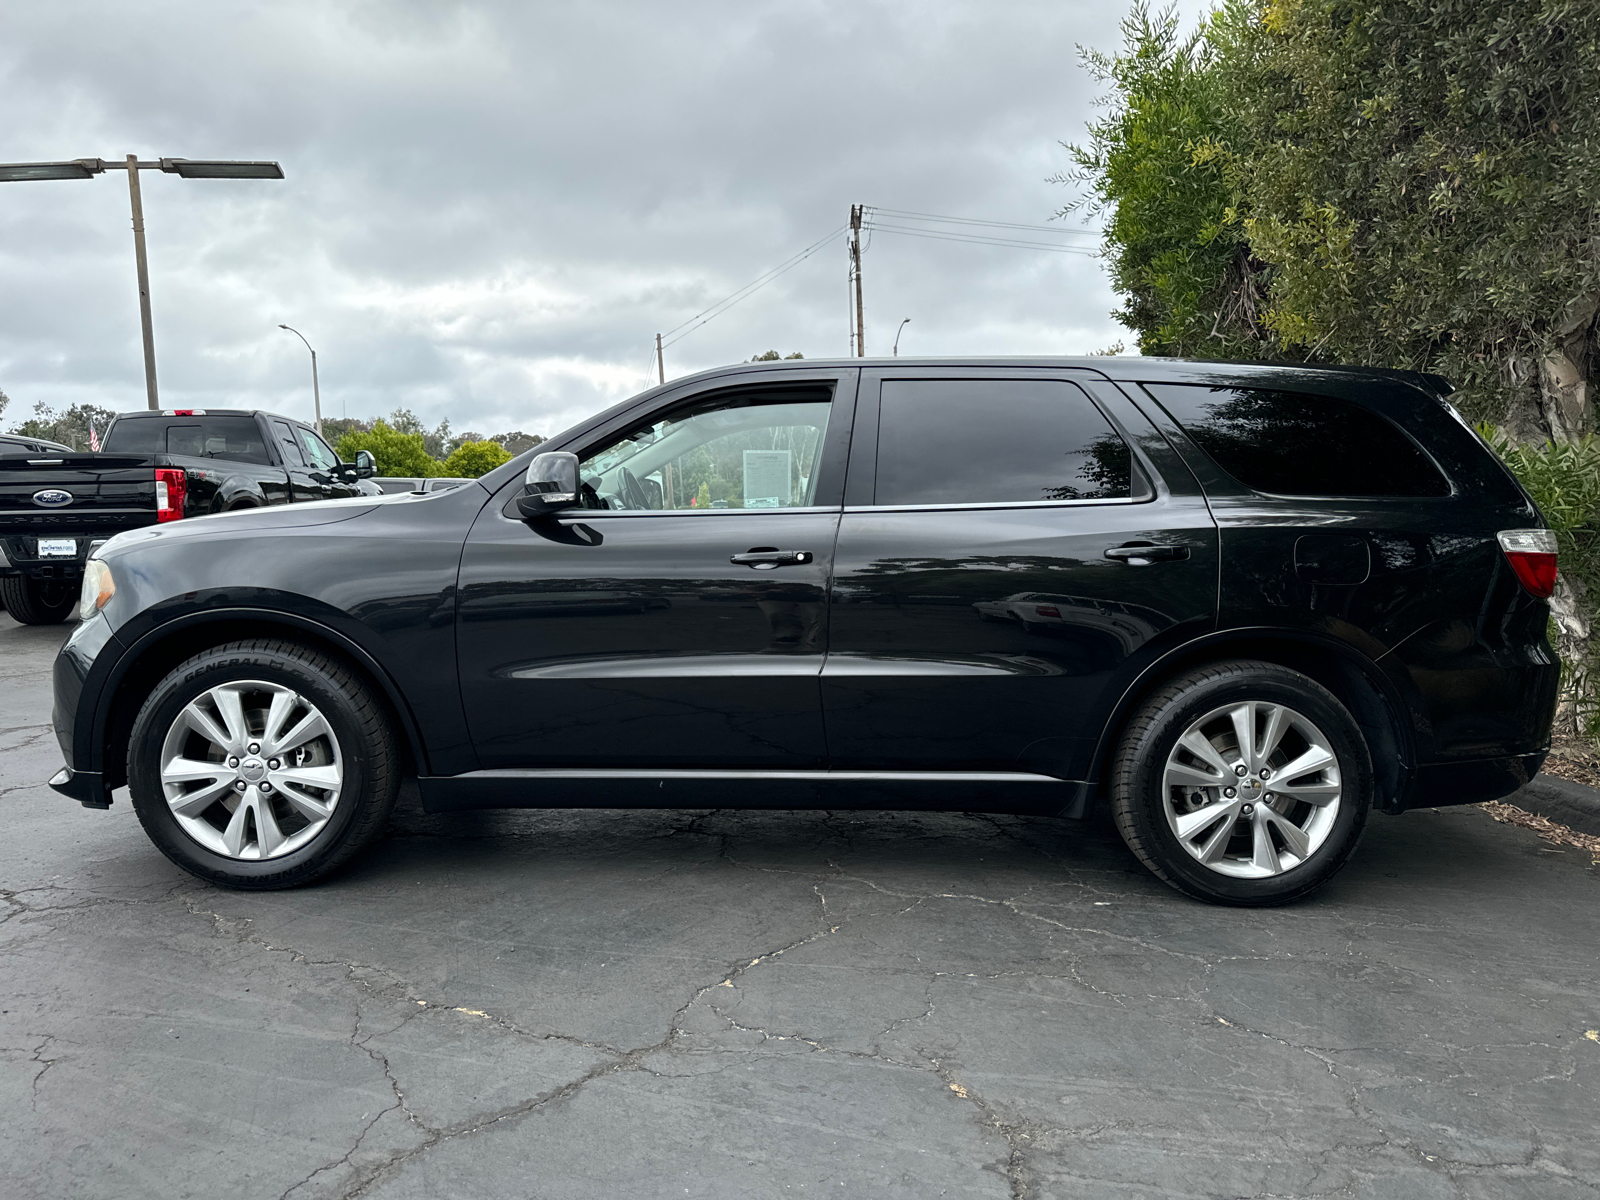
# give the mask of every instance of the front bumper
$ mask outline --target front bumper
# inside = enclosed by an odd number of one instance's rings
[[[98,772],[77,771],[64,766],[49,780],[49,786],[61,794],[77,800],[86,808],[105,809],[111,807],[112,797],[110,788],[106,786],[103,774]]]

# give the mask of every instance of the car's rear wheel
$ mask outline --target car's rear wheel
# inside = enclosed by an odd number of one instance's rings
[[[1113,815],[1129,848],[1159,877],[1192,897],[1235,905],[1271,905],[1298,899],[1326,883],[1352,855],[1371,807],[1372,773],[1367,747],[1352,716],[1332,693],[1303,674],[1265,662],[1235,661],[1214,664],[1179,677],[1153,695],[1128,724],[1112,770]]]
[[[393,807],[399,784],[399,753],[386,714],[369,689],[340,663],[308,647],[269,639],[216,646],[181,664],[158,684],[134,721],[127,772],[134,806],[148,835],[173,862],[201,878],[228,887],[251,889],[283,888],[310,881],[338,867],[383,828]]]
[[[0,576],[0,597],[4,602],[4,607],[18,622],[26,624],[53,624],[63,622],[71,616],[77,603],[79,588],[73,580],[33,579],[20,576]]]

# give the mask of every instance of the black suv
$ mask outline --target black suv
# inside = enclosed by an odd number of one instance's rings
[[[466,487],[201,518],[118,535],[87,565],[79,625],[55,664],[56,728],[69,765],[51,785],[95,808],[125,781],[148,834],[181,867],[223,885],[266,889],[326,873],[384,826],[402,773],[414,773],[429,811],[505,806],[884,807],[1019,812],[1081,819],[1103,801],[1137,856],[1186,894],[1239,905],[1286,901],[1322,885],[1352,853],[1368,814],[1498,798],[1529,780],[1546,753],[1560,668],[1545,636],[1556,546],[1529,497],[1448,404],[1444,380],[1416,374],[1108,358],[797,362],[729,367],[671,383],[614,407]]]

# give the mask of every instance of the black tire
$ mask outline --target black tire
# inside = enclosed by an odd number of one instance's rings
[[[68,619],[75,610],[79,597],[79,587],[72,580],[37,580],[19,576],[0,577],[0,596],[4,602],[4,608],[20,623],[38,625],[61,623]]]
[[[1275,664],[1241,660],[1215,663],[1175,678],[1149,699],[1127,724],[1111,770],[1112,813],[1121,835],[1134,854],[1159,878],[1190,897],[1235,906],[1265,906],[1292,902],[1322,887],[1344,866],[1356,847],[1371,807],[1374,786],[1368,746],[1349,712],[1331,692],[1303,674]],[[1163,784],[1168,758],[1189,726],[1220,707],[1247,701],[1286,705],[1304,715],[1325,735],[1338,764],[1340,793],[1338,810],[1324,839],[1301,863],[1268,878],[1236,878],[1208,867],[1184,848],[1170,822]]]
[[[344,664],[312,648],[278,640],[262,639],[229,643],[202,652],[177,667],[156,686],[135,719],[129,746],[127,772],[133,805],[148,836],[171,861],[197,877],[227,888],[254,890],[282,889],[309,882],[336,869],[385,828],[398,795],[401,767],[398,744],[382,704]],[[291,689],[316,706],[334,733],[343,762],[343,779],[338,799],[320,832],[304,845],[281,857],[247,860],[212,851],[186,832],[167,802],[160,777],[162,747],[170,729],[190,702],[221,683],[253,679]]]

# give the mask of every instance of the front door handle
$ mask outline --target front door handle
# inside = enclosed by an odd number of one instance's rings
[[[730,556],[730,562],[737,565],[745,565],[758,570],[769,570],[782,566],[807,564],[813,561],[813,553],[806,551],[784,551],[768,547],[752,548],[749,552]]]
[[[1189,546],[1179,545],[1159,545],[1148,543],[1129,543],[1122,546],[1105,549],[1102,556],[1107,559],[1124,561],[1132,566],[1141,566],[1160,561],[1172,561],[1187,560],[1190,556]]]

